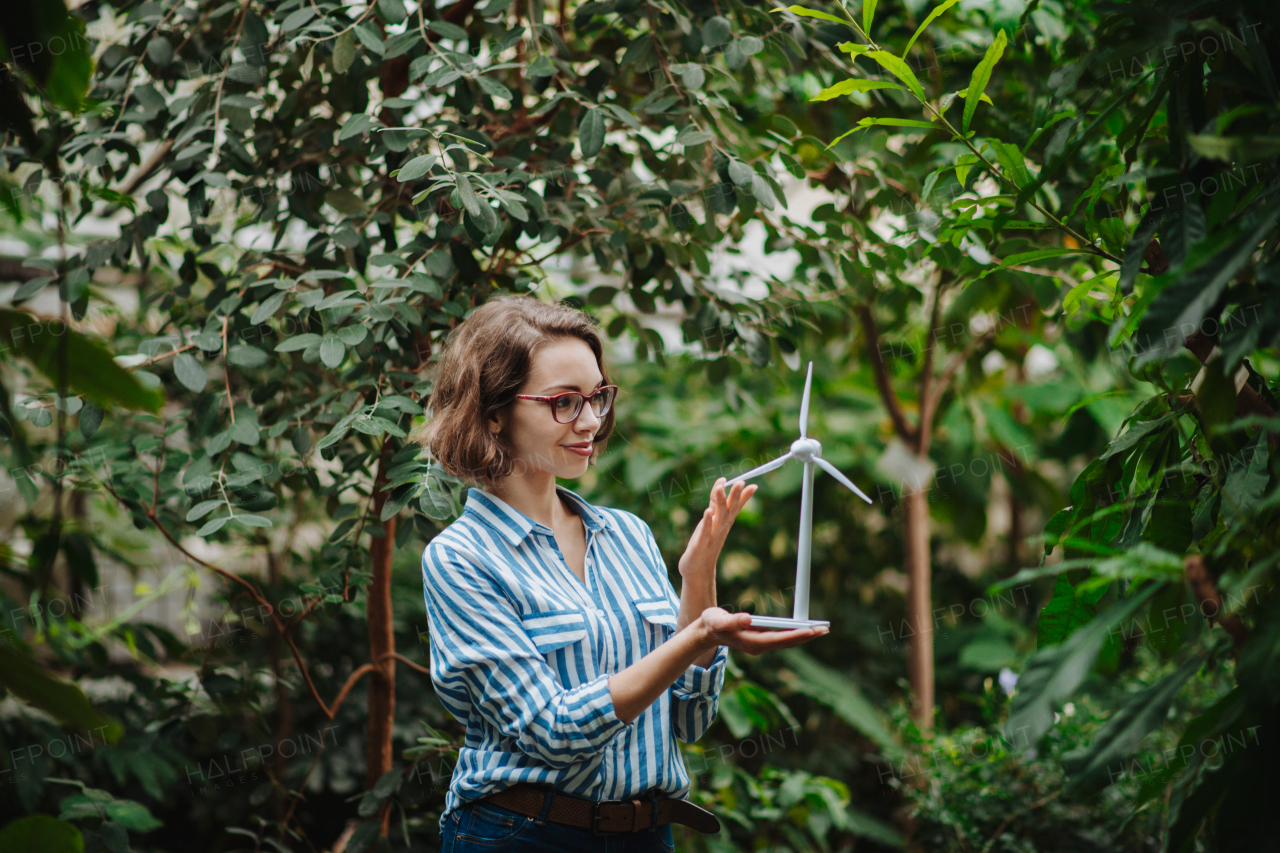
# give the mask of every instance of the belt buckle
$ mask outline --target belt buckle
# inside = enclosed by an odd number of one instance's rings
[[[591,815],[591,828],[593,836],[605,836],[629,833],[633,831],[638,817],[641,801],[637,799],[627,800],[601,801],[594,804]],[[616,806],[628,804],[632,806],[631,829],[611,830],[601,830],[599,824],[604,815],[600,815],[600,807],[604,805]]]

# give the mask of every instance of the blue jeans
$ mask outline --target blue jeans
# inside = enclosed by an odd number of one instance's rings
[[[552,797],[546,796],[539,817],[527,816],[483,800],[474,801],[456,809],[446,818],[442,833],[441,853],[492,853],[497,850],[512,853],[674,853],[672,824],[658,824],[652,832],[646,830],[630,833],[596,836],[588,829],[547,821]]]

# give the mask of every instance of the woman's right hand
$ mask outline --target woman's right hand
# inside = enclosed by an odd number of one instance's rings
[[[719,607],[712,607],[703,611],[699,619],[705,643],[707,648],[724,645],[754,656],[767,651],[797,646],[829,633],[829,628],[823,626],[785,630],[751,628],[751,613],[731,613]]]

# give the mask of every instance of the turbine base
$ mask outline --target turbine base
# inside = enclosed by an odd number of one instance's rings
[[[788,617],[757,615],[752,617],[751,627],[784,630],[813,627],[829,627],[830,622],[825,620],[800,620]]]

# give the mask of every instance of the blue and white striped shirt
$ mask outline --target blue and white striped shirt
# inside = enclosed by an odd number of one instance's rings
[[[451,777],[440,827],[451,812],[470,801],[522,782],[550,785],[557,790],[594,801],[625,799],[654,788],[681,799],[691,787],[676,741],[695,742],[715,720],[729,649],[720,645],[710,667],[691,665],[659,699],[629,724],[618,720],[608,686],[608,677],[637,662],[675,634],[679,602],[653,534],[644,520],[624,510],[593,506],[572,491],[556,485],[584,520],[586,531],[585,586],[568,566],[549,527],[534,521],[485,489],[470,487],[462,515],[430,541],[423,554],[424,592],[429,623],[431,680],[445,708],[465,726],[465,739]]]

